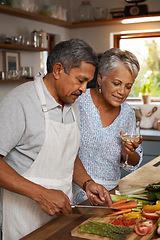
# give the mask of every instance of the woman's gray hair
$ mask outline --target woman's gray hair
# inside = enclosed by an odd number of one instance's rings
[[[136,56],[132,53],[128,51],[127,50],[123,51],[118,48],[111,48],[104,53],[100,59],[98,71],[99,72],[102,74],[102,77],[107,75],[111,73],[110,72],[118,67],[122,66],[122,65],[126,67],[131,73],[134,79],[136,78],[140,69],[140,66]]]
[[[82,61],[89,63],[96,67],[98,62],[97,61],[97,56],[95,52],[93,50],[90,45],[82,40],[78,39],[74,38],[76,39],[71,39],[67,41],[63,41],[58,43],[51,51],[47,59],[47,72],[50,73],[53,71],[53,66],[58,62],[60,62],[62,65],[64,69],[65,73],[69,74],[70,70],[73,68],[79,68],[81,64]]]

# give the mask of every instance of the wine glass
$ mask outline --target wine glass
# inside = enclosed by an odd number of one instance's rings
[[[136,126],[134,127],[132,127],[126,130],[122,135],[122,140],[128,144],[132,145],[131,140],[135,140],[133,141],[138,142],[140,139],[140,121],[136,121]],[[125,162],[120,163],[120,167],[129,168],[131,169],[135,167],[134,166],[129,164],[128,163],[128,157],[129,157],[127,153],[126,157]]]

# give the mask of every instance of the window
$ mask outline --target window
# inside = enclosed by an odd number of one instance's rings
[[[137,100],[140,99],[141,95],[142,84],[146,81],[149,85],[152,97],[152,101],[160,101],[160,32],[154,32],[152,33],[144,33],[120,34],[114,35],[114,46],[119,48],[123,50],[127,50],[132,52],[136,55],[138,59],[140,64],[140,68],[141,68],[138,76],[134,84],[130,93],[129,98],[133,98]]]

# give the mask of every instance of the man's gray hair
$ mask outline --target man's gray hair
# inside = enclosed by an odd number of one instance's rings
[[[89,44],[84,41],[80,39],[78,39],[74,38],[76,39],[71,39],[67,41],[63,41],[58,43],[51,51],[48,57],[47,62],[47,72],[50,73],[53,71],[53,66],[58,62],[60,62],[62,65],[64,69],[65,73],[69,74],[70,70],[73,68],[79,68],[81,64],[82,61],[89,63],[96,67],[97,65],[97,58],[96,54],[93,50]]]

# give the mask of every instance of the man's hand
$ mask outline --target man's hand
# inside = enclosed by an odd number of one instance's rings
[[[62,215],[67,216],[72,212],[71,205],[69,198],[60,190],[45,189],[45,187],[42,192],[42,194],[40,194],[38,199],[36,200],[43,211],[52,216],[55,214],[58,216],[64,214]]]
[[[86,193],[91,205],[102,205],[106,204],[110,207],[112,207],[112,201],[109,193],[107,189],[103,186],[92,181],[88,183],[86,187]]]
[[[0,186],[3,188],[21,195],[28,197],[37,202],[43,211],[52,216],[55,214],[57,215],[61,215],[62,214],[66,216],[72,212],[71,205],[69,198],[61,191],[59,190],[47,189],[38,184],[32,182],[20,175],[12,168],[2,159],[2,156],[0,156]]]

